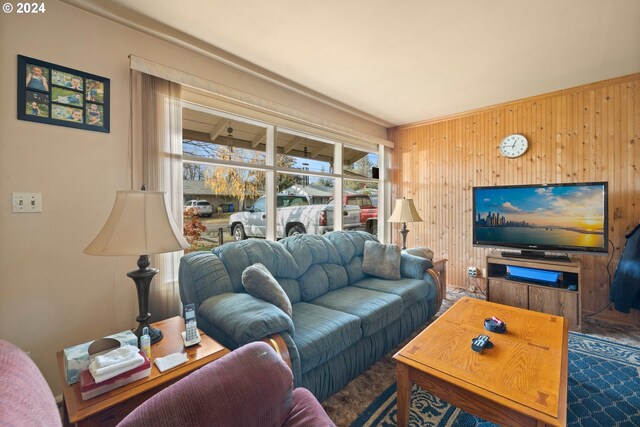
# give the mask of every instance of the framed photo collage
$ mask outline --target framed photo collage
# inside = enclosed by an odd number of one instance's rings
[[[20,55],[18,55],[18,119],[109,133],[109,120],[110,80],[106,78]]]

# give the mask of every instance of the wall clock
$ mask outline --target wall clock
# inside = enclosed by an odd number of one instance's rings
[[[502,156],[509,158],[515,158],[520,156],[524,154],[527,150],[528,146],[528,142],[525,136],[518,134],[511,134],[504,138],[501,142],[499,146],[499,151]]]

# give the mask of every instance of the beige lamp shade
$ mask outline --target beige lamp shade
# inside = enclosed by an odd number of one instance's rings
[[[414,204],[412,199],[397,199],[394,209],[388,221],[393,223],[408,222],[423,222],[417,211]]]
[[[104,226],[98,235],[83,252],[90,255],[123,256],[156,254],[176,251],[188,248],[189,245],[182,235],[169,209],[164,192],[140,191],[117,191],[116,198],[112,211]]]

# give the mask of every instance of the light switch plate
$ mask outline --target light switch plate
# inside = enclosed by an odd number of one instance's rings
[[[42,212],[42,193],[22,193],[12,192],[12,213],[38,213]]]

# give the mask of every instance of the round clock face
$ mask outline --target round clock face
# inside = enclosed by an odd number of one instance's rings
[[[526,138],[522,135],[518,134],[513,134],[504,138],[501,142],[499,146],[499,150],[500,154],[506,157],[511,158],[515,158],[520,156],[524,154],[528,147],[528,142]]]

